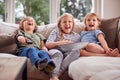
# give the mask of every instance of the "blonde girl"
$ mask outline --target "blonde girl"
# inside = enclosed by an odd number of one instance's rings
[[[56,29],[53,30],[50,34],[48,39],[46,43],[46,46],[49,50],[50,48],[49,52],[52,58],[56,65],[56,67],[52,73],[51,76],[50,80],[59,80],[59,78],[58,77],[64,73],[67,69],[70,63],[76,59],[80,56],[79,49],[78,51],[74,51],[68,52],[67,53],[62,51],[62,50],[59,49],[59,46],[62,45],[74,43],[76,43],[80,41],[80,35],[76,33],[73,31],[74,25],[74,18],[71,14],[67,13],[65,13],[59,18],[58,23]]]
[[[101,20],[99,16],[98,16],[94,13],[88,13],[85,18],[84,21],[85,27],[86,25],[85,31],[82,31],[80,34],[80,41],[83,42],[89,42],[89,44],[86,48],[85,50],[81,50],[81,56],[118,56],[118,49],[115,49],[113,50],[109,48],[107,43],[105,39],[105,34],[101,31],[99,27],[101,23]]]

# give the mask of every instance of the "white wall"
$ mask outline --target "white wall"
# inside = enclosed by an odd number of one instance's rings
[[[102,1],[103,5],[102,3],[102,10],[101,8],[102,12],[102,17],[107,18],[112,18],[120,16],[120,0],[104,0]]]

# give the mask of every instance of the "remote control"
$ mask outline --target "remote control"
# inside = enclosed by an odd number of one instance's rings
[[[27,44],[32,44],[33,42],[29,39],[26,40]]]

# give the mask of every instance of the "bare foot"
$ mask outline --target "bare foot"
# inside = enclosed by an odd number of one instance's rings
[[[115,57],[120,57],[120,52],[119,54]]]
[[[53,76],[55,77],[51,77],[50,80],[59,80],[57,76]]]
[[[112,50],[109,56],[115,57],[119,56],[119,50],[116,48]]]

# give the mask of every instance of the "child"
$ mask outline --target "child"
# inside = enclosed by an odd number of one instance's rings
[[[31,17],[27,17],[22,20],[21,21],[19,25],[19,29],[17,35],[16,35],[18,47],[18,56],[25,56],[29,58],[30,60],[36,67],[37,68],[40,70],[47,72],[45,73],[50,73],[54,70],[55,66],[54,62],[51,60],[47,52],[47,49],[44,44],[45,37],[40,34],[36,33],[37,27],[35,20]]]
[[[80,53],[78,49],[78,51],[73,51],[66,53],[62,52],[64,51],[59,50],[59,46],[62,45],[67,44],[76,43],[80,41],[80,35],[76,33],[73,31],[74,25],[74,19],[72,15],[68,13],[65,13],[61,16],[60,17],[58,21],[57,27],[58,25],[58,27],[51,32],[48,39],[46,43],[46,47],[50,49],[49,52],[56,65],[56,67],[52,73],[51,76],[50,80],[59,80],[58,76],[59,78],[59,74],[60,75],[65,72],[71,62],[76,59],[79,58],[80,54],[78,53]]]
[[[106,41],[104,37],[105,37],[104,33],[100,30],[99,31],[99,26],[101,22],[100,18],[94,13],[88,13],[85,18],[84,21],[84,22],[86,26],[85,31],[82,31],[80,34],[81,43],[82,42],[89,42],[89,45],[92,47],[87,46],[86,49],[87,50],[81,50],[81,56],[119,56],[118,51],[118,49],[117,48],[113,50],[109,48]]]

